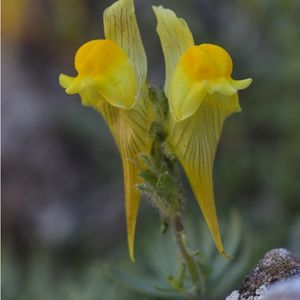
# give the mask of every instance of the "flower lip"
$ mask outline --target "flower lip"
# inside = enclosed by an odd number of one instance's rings
[[[209,44],[200,44],[202,45],[189,47],[181,56],[175,68],[173,76],[171,80],[170,93],[170,109],[175,121],[182,121],[195,114],[201,104],[208,95],[218,94],[229,97],[234,96],[238,90],[244,89],[248,87],[252,81],[251,79],[235,80],[231,78],[233,66],[232,60],[227,51],[217,45]]]
[[[90,41],[82,45],[78,50],[75,56],[75,68],[77,71],[79,76],[81,77],[89,75],[92,76],[98,76],[107,72],[117,64],[125,60],[129,60],[126,54],[122,48],[112,41],[107,39],[99,39]]]
[[[64,87],[67,94],[71,94],[82,93],[91,95],[95,98],[89,97],[89,101],[84,101],[87,105],[90,100],[89,105],[94,106],[103,98],[113,106],[125,109],[129,109],[135,105],[137,99],[136,94],[137,77],[133,66],[125,51],[113,41],[106,39],[90,41],[82,45],[78,50],[75,56],[75,68],[78,73],[76,77],[72,77],[64,75],[60,75],[60,84]]]
[[[227,51],[220,47],[216,45],[210,44],[201,44],[197,46],[196,45],[192,46],[185,51],[181,57],[179,63],[182,67],[187,75],[190,79],[195,81],[204,80],[215,80],[219,78],[230,78],[232,71],[232,61],[230,56]]]

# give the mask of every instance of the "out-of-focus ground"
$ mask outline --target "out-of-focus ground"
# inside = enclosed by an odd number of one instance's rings
[[[101,272],[102,263],[120,258],[127,260],[121,164],[115,145],[102,119],[92,110],[81,106],[78,96],[67,96],[58,84],[58,73],[74,74],[73,57],[78,47],[86,41],[103,37],[102,12],[113,1],[53,0],[2,0],[2,241],[3,299],[42,299],[84,299],[102,299],[71,294],[63,297],[65,288],[84,282],[96,296],[94,286],[101,290],[100,280],[92,282],[86,274]],[[225,221],[233,207],[242,216],[243,224],[253,233],[257,257],[272,247],[285,247],[300,256],[300,87],[300,2],[296,0],[252,1],[234,0],[148,1],[136,0],[136,11],[148,57],[149,81],[158,86],[163,86],[164,66],[159,40],[155,32],[155,19],[151,9],[151,4],[161,4],[174,10],[189,23],[197,42],[216,43],[228,50],[234,59],[234,79],[251,77],[255,80],[249,89],[240,93],[242,113],[233,116],[226,123],[217,156],[214,173],[218,214]],[[159,219],[149,204],[143,204],[139,221],[137,239],[144,240],[148,233],[159,229]],[[202,218],[191,193],[187,192],[186,218]],[[57,286],[59,280],[61,290],[60,296],[44,295]],[[106,285],[106,299],[121,299],[110,294]],[[64,277],[66,269],[69,277]]]

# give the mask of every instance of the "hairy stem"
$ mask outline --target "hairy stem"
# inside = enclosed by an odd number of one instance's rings
[[[172,224],[174,229],[176,241],[178,247],[181,255],[186,265],[190,275],[191,280],[196,289],[195,291],[195,295],[197,300],[201,300],[202,298],[202,294],[200,288],[200,278],[198,269],[194,258],[189,252],[186,246],[184,228],[182,223],[181,218],[179,213],[176,213],[172,221]]]
[[[181,184],[180,175],[177,166],[177,161],[173,158],[171,158],[170,153],[166,152],[165,145],[167,134],[165,131],[164,124],[166,122],[168,115],[168,101],[164,95],[159,96],[157,92],[153,89],[149,90],[153,102],[156,103],[158,110],[158,114],[160,121],[153,123],[151,127],[151,133],[154,139],[151,154],[154,166],[151,170],[155,169],[154,176],[157,180],[156,184],[151,183],[151,189],[154,190],[154,199],[160,198],[160,201],[156,203],[156,206],[159,210],[162,216],[164,216],[168,219],[174,230],[177,245],[183,260],[190,275],[190,278],[193,285],[193,300],[203,300],[201,290],[201,280],[199,271],[194,257],[190,253],[186,245],[184,229],[181,219],[180,212],[182,208],[183,200],[181,194]],[[161,182],[158,181],[163,178],[168,183],[161,192]],[[166,176],[166,171],[171,176]],[[165,206],[160,204],[165,202]],[[167,189],[169,189],[167,193],[165,193]],[[164,208],[168,206],[168,210]]]

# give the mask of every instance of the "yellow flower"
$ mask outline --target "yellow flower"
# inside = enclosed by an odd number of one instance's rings
[[[210,44],[195,45],[192,34],[185,21],[177,17],[173,11],[160,7],[153,7],[158,22],[157,29],[161,42],[166,64],[166,77],[164,89],[169,102],[170,113],[168,126],[169,133],[167,142],[183,166],[195,195],[219,252],[226,256],[222,243],[215,206],[212,175],[214,159],[217,145],[219,141],[224,121],[230,115],[241,110],[239,104],[237,90],[248,88],[252,79],[236,80],[231,79],[232,67],[232,61],[230,55],[221,47]]]
[[[134,241],[136,222],[140,199],[140,194],[136,187],[140,180],[137,174],[140,172],[138,158],[141,153],[150,154],[153,140],[147,135],[154,118],[154,111],[150,101],[146,85],[147,61],[135,15],[133,0],[119,0],[104,11],[104,23],[105,39],[93,40],[86,43],[80,47],[75,56],[75,68],[78,76],[72,77],[61,74],[58,81],[68,94],[79,94],[83,105],[90,106],[102,114],[107,123],[121,154],[124,175],[126,219],[127,223],[128,246],[131,259],[134,260]]]

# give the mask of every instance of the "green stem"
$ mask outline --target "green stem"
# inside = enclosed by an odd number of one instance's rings
[[[177,244],[182,257],[186,264],[188,270],[190,274],[191,280],[196,289],[196,298],[197,300],[201,300],[202,299],[200,287],[200,281],[199,272],[195,261],[193,257],[189,252],[186,246],[184,229],[179,212],[174,217],[172,221],[174,222],[172,222],[174,229],[176,241]]]
[[[170,203],[169,197],[166,198],[162,197],[162,202],[166,201],[167,206],[172,205],[172,211],[168,213],[168,218],[174,229],[175,237],[179,250],[188,270],[193,285],[195,290],[193,294],[196,297],[193,299],[199,300],[203,299],[201,291],[201,281],[197,264],[192,254],[190,254],[186,245],[184,229],[180,215],[180,211],[182,207],[182,200],[179,196],[181,191],[179,187],[176,199],[177,200]],[[158,114],[161,118],[161,122],[152,124],[152,135],[154,132],[154,141],[151,154],[155,164],[155,168],[159,170],[163,162],[167,167],[168,171],[172,176],[174,183],[175,187],[179,181],[180,183],[178,171],[176,168],[176,162],[173,161],[165,154],[163,144],[165,141],[167,134],[164,129],[164,123],[166,122],[168,107],[168,102],[164,95],[160,100],[158,94],[154,89],[149,90],[152,101],[158,105]],[[162,215],[166,215],[164,210],[158,204],[157,207],[161,212]]]

